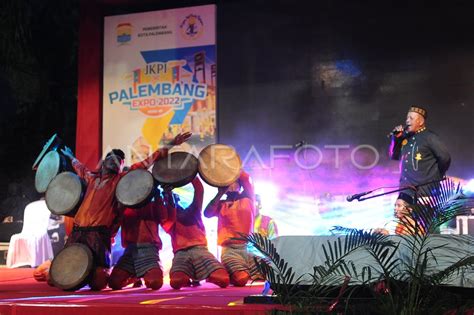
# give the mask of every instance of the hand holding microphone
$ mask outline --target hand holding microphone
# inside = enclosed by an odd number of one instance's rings
[[[399,125],[395,127],[394,128],[387,136],[387,137],[391,137],[392,135],[398,138],[399,137],[401,137],[408,127],[408,126]]]

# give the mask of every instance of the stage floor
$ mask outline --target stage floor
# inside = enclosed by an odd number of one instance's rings
[[[261,282],[241,288],[233,287],[222,289],[202,281],[202,285],[198,287],[188,287],[178,291],[172,289],[167,283],[159,291],[154,291],[144,288],[128,288],[118,291],[113,291],[109,289],[99,292],[95,292],[85,289],[74,292],[65,292],[50,286],[43,282],[36,282],[32,276],[33,269],[27,268],[12,269],[0,268],[0,315],[6,315],[65,314],[69,315],[84,314],[98,315],[147,314],[165,314],[169,315],[188,314],[239,314],[243,315],[258,314],[267,314],[276,306],[253,304],[243,304],[244,297],[255,294],[260,294],[263,289],[263,283]]]

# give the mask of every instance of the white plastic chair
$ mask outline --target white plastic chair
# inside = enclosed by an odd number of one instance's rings
[[[51,242],[48,233],[49,218],[51,213],[44,200],[40,200],[31,203],[26,206],[24,212],[23,227],[21,233],[12,235],[9,245],[6,266],[12,268],[28,265],[35,267],[47,260],[53,258],[53,252]]]

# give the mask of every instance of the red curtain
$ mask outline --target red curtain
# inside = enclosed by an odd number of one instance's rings
[[[90,168],[95,168],[101,155],[102,123],[102,81],[103,55],[102,51],[103,23],[102,6],[95,1],[83,0],[80,3],[79,47],[78,56],[78,95],[77,118],[76,141],[76,155],[78,159]]]

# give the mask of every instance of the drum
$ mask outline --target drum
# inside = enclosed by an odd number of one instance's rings
[[[197,174],[198,170],[198,159],[192,154],[185,152],[175,152],[169,154],[167,157],[156,161],[154,164],[152,171],[153,176],[159,183],[172,185],[174,187],[181,187],[191,182]]]
[[[77,243],[68,246],[61,250],[52,262],[49,273],[51,281],[55,286],[64,290],[72,291],[80,289],[89,282],[93,264],[93,259],[91,250],[85,245]]]
[[[36,190],[40,193],[44,193],[46,190],[49,184],[55,177],[58,173],[68,170],[73,170],[69,160],[64,156],[56,151],[50,151],[44,156],[39,165],[36,172],[35,177],[35,186]]]
[[[241,170],[241,160],[239,155],[232,147],[221,144],[212,144],[204,148],[199,155],[199,163],[198,170],[202,179],[211,186],[220,187],[228,186],[233,183],[239,178]]]
[[[42,160],[43,158],[49,151],[56,150],[62,145],[62,140],[56,135],[58,134],[54,134],[45,144],[43,147],[42,151],[40,153],[37,157],[32,167],[32,170],[37,170],[39,164]]]
[[[52,214],[63,215],[74,217],[82,201],[85,190],[85,184],[77,175],[71,172],[64,172],[57,175],[50,183],[46,191],[45,198],[46,204]]]
[[[150,201],[154,194],[155,187],[156,187],[153,176],[147,170],[141,169],[137,169],[128,172],[126,175],[121,178],[116,188],[115,194],[119,202],[128,207],[135,208],[140,208]]]

